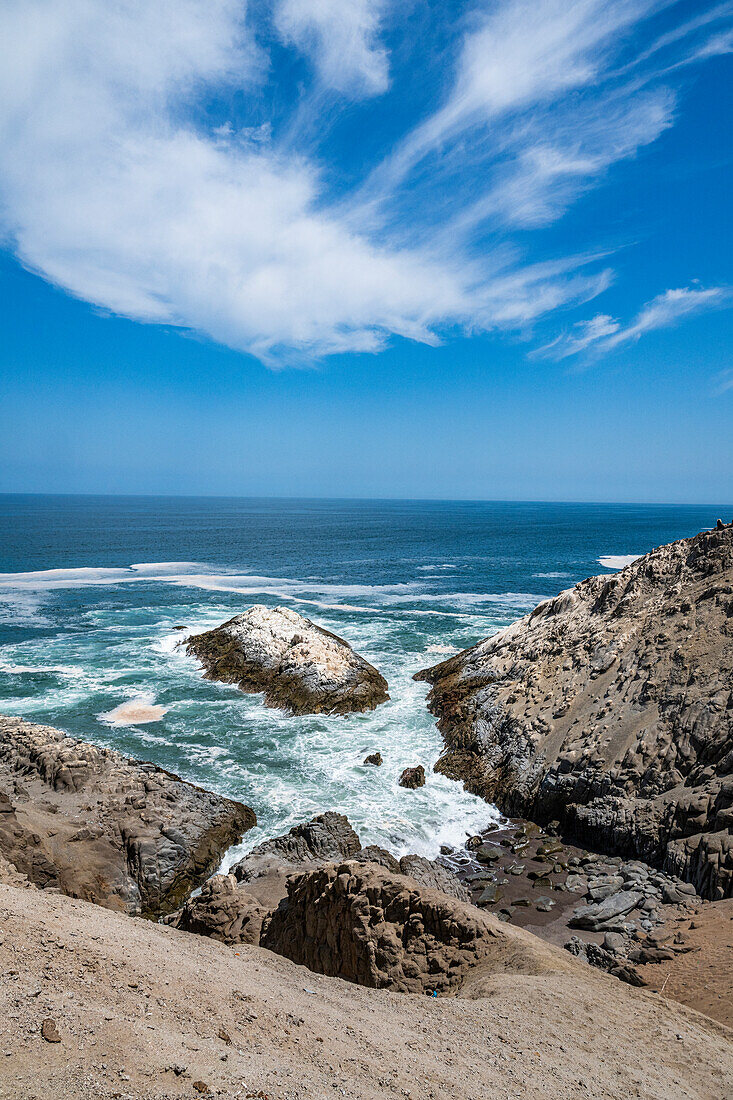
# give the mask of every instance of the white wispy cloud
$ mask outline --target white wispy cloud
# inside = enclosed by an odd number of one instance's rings
[[[728,369],[718,373],[715,378],[714,395],[720,396],[726,393],[733,391],[733,369]]]
[[[277,0],[275,7],[275,26],[284,42],[295,46],[311,58],[323,83],[336,91],[362,95],[374,95],[386,91],[389,81],[389,67],[387,53],[380,40],[380,31],[387,0]]]
[[[394,334],[434,344],[448,330],[518,329],[568,303],[587,301],[607,287],[613,276],[594,252],[540,264],[506,238],[506,229],[545,225],[560,217],[578,195],[673,124],[676,100],[672,90],[610,79],[627,34],[667,0],[504,0],[480,3],[464,31],[437,106],[426,101],[425,115],[353,192],[333,193],[333,170],[321,149],[295,152],[293,141],[278,140],[277,119],[262,119],[263,88],[277,81],[257,20],[271,18],[270,31],[313,63],[315,96],[341,97],[347,116],[358,100],[389,103],[390,61],[381,33],[399,17],[400,6],[384,0],[275,0],[250,12],[243,0],[70,0],[4,0],[0,14],[0,225],[8,245],[28,268],[86,302],[137,320],[181,326],[275,364],[294,354],[313,357],[340,351],[376,351]],[[253,105],[251,122],[208,124],[206,109],[220,95]]]
[[[728,287],[700,288],[688,288],[669,289],[644,305],[636,317],[626,325],[608,315],[599,314],[589,320],[576,323],[570,332],[563,334],[550,344],[538,350],[537,354],[559,360],[591,350],[597,353],[607,352],[621,345],[637,340],[646,333],[675,325],[682,319],[691,315],[733,306],[733,292]]]

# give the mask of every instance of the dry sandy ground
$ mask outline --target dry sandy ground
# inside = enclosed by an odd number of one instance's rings
[[[638,968],[650,989],[659,991],[663,988],[666,996],[685,1004],[718,1020],[733,1028],[733,899],[703,904],[691,919],[680,918],[668,927],[675,940],[692,950],[661,964],[649,964]]]
[[[233,948],[60,896],[0,885],[0,1096],[5,1100],[76,1100],[82,1098],[267,1097],[271,1100],[330,1097],[430,1100],[563,1100],[575,1097],[719,1100],[733,1094],[733,1033],[714,1021],[647,991],[632,989],[579,963],[558,974],[531,977],[505,973],[479,977],[465,997],[439,1000],[366,989],[319,976],[258,948]],[[55,1021],[61,1042],[47,1043],[40,1032],[46,1019]]]

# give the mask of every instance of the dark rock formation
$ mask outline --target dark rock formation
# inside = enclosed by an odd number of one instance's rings
[[[213,938],[228,944],[246,943],[255,945],[259,944],[264,920],[269,916],[270,908],[262,903],[245,885],[238,883],[234,875],[214,875],[202,888],[198,895],[189,899],[180,911],[166,918],[164,922],[185,931]]]
[[[293,714],[325,713],[342,715],[371,710],[389,698],[386,681],[376,669],[352,650],[347,642],[283,606],[272,609],[257,605],[214,629],[191,637],[186,642],[186,651],[201,660],[207,678],[237,685],[246,693],[263,693],[266,705],[284,709]]]
[[[332,811],[328,811],[304,823],[296,825],[285,835],[268,839],[257,846],[246,856],[230,869],[237,881],[250,881],[273,871],[286,871],[306,865],[313,866],[323,862],[354,857],[361,849],[361,844],[358,836],[344,815]]]
[[[428,701],[446,741],[446,752],[435,767],[509,813],[545,823],[556,820],[567,834],[606,851],[640,857],[689,880],[703,897],[716,899],[733,895],[733,524],[661,547],[613,575],[593,577],[537,607],[534,612],[489,639],[416,676],[433,684]]]
[[[399,785],[409,789],[416,789],[425,785],[426,778],[424,768],[421,764],[415,767],[405,769],[402,773],[399,780]]]
[[[131,760],[112,750],[93,746],[49,727],[32,724],[16,718],[0,717],[0,855],[34,884],[129,913],[157,917],[173,910],[214,871],[224,852],[257,822],[253,810],[192,785],[152,764]]]
[[[289,878],[288,897],[266,924],[260,944],[319,973],[342,978],[366,986],[410,993],[454,993],[478,965],[492,974],[506,969],[528,973],[545,973],[565,968],[560,953],[524,931],[506,926],[469,905],[422,887],[408,877],[393,875],[377,864],[352,862],[324,866]]]
[[[366,765],[380,766],[383,764],[383,760],[382,756],[380,752],[376,752],[369,755],[367,755],[363,762]]]
[[[345,816],[332,812],[327,812],[293,828],[288,834],[265,841],[232,867],[229,875],[213,877],[195,898],[189,899],[180,911],[168,918],[168,922],[181,929],[211,936],[229,943],[256,943],[263,921],[287,897],[289,879],[293,873],[314,870],[328,863],[340,863],[347,859],[378,864],[394,875],[407,876],[420,885],[464,902],[470,901],[470,894],[450,869],[439,863],[417,855],[408,855],[398,858],[375,844],[362,848],[358,837]]]
[[[592,942],[585,942],[574,936],[565,946],[565,950],[576,957],[582,959],[590,965],[611,974],[627,984],[639,987],[646,984],[641,976],[634,966],[618,956],[615,952]]]

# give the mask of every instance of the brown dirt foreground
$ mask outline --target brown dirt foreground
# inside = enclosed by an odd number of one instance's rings
[[[372,990],[318,976],[262,949],[241,947],[239,953],[218,943],[63,897],[0,885],[0,1096],[5,1100],[105,1100],[109,1098],[256,1097],[261,1099],[410,1097],[414,1100],[563,1100],[572,1097],[720,1100],[733,1094],[733,1033],[710,1019],[646,991],[632,989],[579,963],[557,973],[534,976],[505,973],[478,976],[460,999],[434,999]]]

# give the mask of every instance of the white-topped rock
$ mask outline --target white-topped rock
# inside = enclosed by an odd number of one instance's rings
[[[375,668],[355,652],[346,641],[286,607],[271,608],[257,604],[216,628],[189,638],[186,643],[187,652],[201,660],[207,678],[237,685],[247,693],[264,693],[266,705],[288,710],[293,714],[321,713],[344,714],[371,710],[389,698],[386,681]]]

